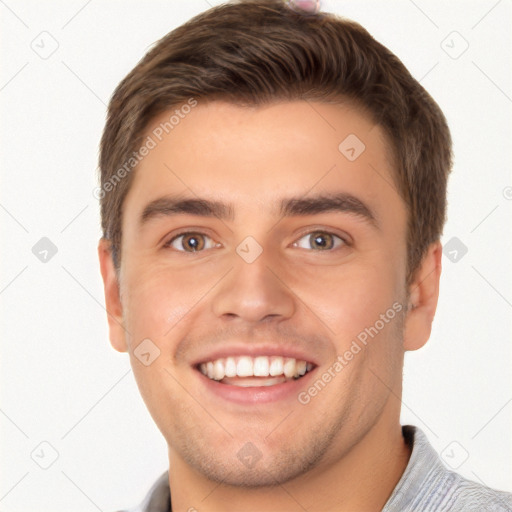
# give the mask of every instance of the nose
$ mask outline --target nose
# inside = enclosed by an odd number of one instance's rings
[[[246,262],[235,253],[233,261],[234,265],[232,269],[216,288],[216,292],[212,301],[213,312],[217,317],[225,319],[229,318],[242,320],[250,323],[256,323],[273,319],[278,321],[290,318],[294,314],[296,307],[295,298],[292,291],[286,284],[286,278],[280,266],[268,259],[264,252],[252,263]]]

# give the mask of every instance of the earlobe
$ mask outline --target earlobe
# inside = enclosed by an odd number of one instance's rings
[[[102,278],[104,286],[105,302],[107,313],[107,317],[109,328],[109,336],[112,347],[120,352],[127,352],[127,346],[124,325],[122,306],[120,296],[119,281],[114,266],[112,258],[110,241],[104,238],[101,238],[98,245],[98,253]]]
[[[430,336],[433,321],[437,305],[439,293],[439,286],[441,271],[442,246],[439,240],[430,245],[415,275],[414,281],[409,285],[409,308],[406,316],[404,330],[404,350],[416,350],[422,347],[426,343]]]

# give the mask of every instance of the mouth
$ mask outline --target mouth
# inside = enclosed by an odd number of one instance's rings
[[[202,373],[205,377],[220,384],[245,388],[271,387],[284,384],[301,379],[315,368],[314,363],[289,357],[260,355],[255,357],[245,356],[231,356],[203,362],[196,365],[196,369]]]

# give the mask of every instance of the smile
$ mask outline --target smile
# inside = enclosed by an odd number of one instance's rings
[[[210,379],[225,384],[241,387],[248,387],[271,386],[299,379],[314,368],[314,364],[306,361],[288,357],[260,355],[255,357],[247,356],[235,356],[216,359],[199,364],[198,368],[201,373]]]

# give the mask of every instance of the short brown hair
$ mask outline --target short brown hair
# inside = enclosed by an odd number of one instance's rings
[[[283,0],[240,0],[215,7],[197,16],[168,34],[157,43],[117,87],[109,104],[108,116],[100,147],[101,194],[100,199],[103,236],[111,241],[112,256],[116,270],[120,268],[121,228],[123,202],[133,179],[133,173],[126,169],[119,178],[122,167],[140,146],[148,123],[161,113],[190,100],[225,100],[240,105],[260,105],[278,101],[311,100],[330,102],[349,99],[359,105],[387,133],[395,163],[395,184],[408,209],[407,248],[407,279],[409,283],[429,245],[440,239],[445,220],[447,179],[451,168],[451,136],[444,116],[437,104],[394,54],[376,40],[359,24],[327,13],[301,14],[288,7]]]

